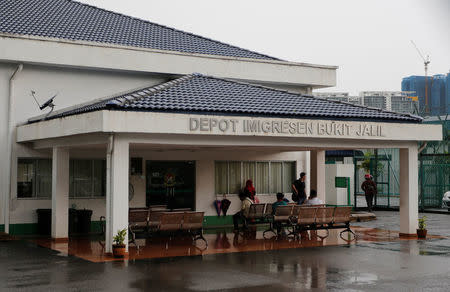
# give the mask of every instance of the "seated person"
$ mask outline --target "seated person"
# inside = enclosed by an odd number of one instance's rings
[[[305,205],[321,205],[325,203],[320,199],[317,197],[317,193],[316,190],[311,189],[309,198],[306,202]]]
[[[276,202],[272,204],[272,214],[275,214],[276,208],[279,206],[284,206],[288,204],[284,199],[284,194],[280,192],[276,194],[277,200]]]
[[[276,202],[272,204],[272,214],[275,214],[276,208],[279,206],[285,206],[289,204],[284,200],[284,194],[280,192],[276,194],[277,200]],[[274,222],[274,226],[277,230],[277,234],[281,234],[281,227],[282,229],[281,223],[277,222]]]
[[[242,192],[239,193],[239,198],[242,202],[241,206],[241,210],[234,214],[233,217],[234,231],[238,231],[238,227],[239,223],[245,222],[244,218],[248,215],[250,207],[253,203],[253,201]]]

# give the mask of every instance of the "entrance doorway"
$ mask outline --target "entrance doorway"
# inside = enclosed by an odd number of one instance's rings
[[[146,161],[146,206],[157,205],[167,205],[168,209],[187,208],[194,210],[195,206],[195,161]]]

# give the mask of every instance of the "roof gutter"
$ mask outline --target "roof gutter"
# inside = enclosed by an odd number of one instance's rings
[[[6,187],[4,188],[5,192],[3,197],[4,215],[4,229],[5,233],[9,233],[10,213],[11,187],[12,173],[11,169],[13,164],[13,154],[12,156],[13,146],[14,127],[13,123],[14,117],[13,113],[14,107],[14,81],[23,69],[23,64],[19,64],[9,79],[9,97],[7,115],[8,119],[7,126],[8,135],[7,136],[7,149],[6,153],[7,157],[6,178]]]

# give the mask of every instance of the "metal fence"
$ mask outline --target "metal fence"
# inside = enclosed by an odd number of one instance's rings
[[[378,189],[378,193],[374,199],[374,206],[380,208],[399,208],[398,175],[396,173],[398,161],[398,154],[394,152],[381,150],[383,152],[376,151],[370,158],[370,166],[369,173],[373,175]],[[367,207],[364,195],[364,193],[361,188],[361,185],[364,180],[364,177],[366,170],[362,168],[362,162],[368,157],[354,157],[355,173],[355,208],[363,208]]]
[[[442,204],[442,197],[445,192],[450,190],[450,164],[427,164],[422,161],[420,168],[419,178],[419,182],[420,190],[419,205],[422,209],[429,208],[440,208]]]

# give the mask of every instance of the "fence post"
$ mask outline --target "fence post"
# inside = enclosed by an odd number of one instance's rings
[[[424,174],[423,157],[422,153],[419,153],[419,180],[420,186],[419,191],[420,189],[419,200],[420,203],[419,206],[420,211],[423,211],[424,209],[424,198],[425,200],[424,191],[424,183],[423,178],[424,180]]]

